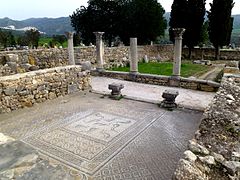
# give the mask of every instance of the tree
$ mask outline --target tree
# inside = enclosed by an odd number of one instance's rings
[[[94,31],[103,31],[105,32],[104,36],[109,45],[110,46],[116,37],[120,37],[124,43],[129,43],[129,37],[136,37],[140,40],[138,41],[143,44],[156,39],[158,35],[159,36],[163,35],[166,28],[166,22],[164,18],[163,19],[164,10],[160,4],[155,0],[91,0],[88,3],[88,7],[84,7],[82,6],[78,9],[70,16],[72,25],[77,33],[80,33],[84,44],[88,44],[95,41]]]
[[[28,44],[28,46],[31,48],[35,48],[33,47],[37,48],[38,47],[38,43],[40,38],[40,32],[38,30],[34,29],[29,29],[31,30],[27,30],[25,33],[25,36],[27,40]]]
[[[201,35],[201,32],[203,27],[205,12],[206,14],[205,5],[205,0],[188,0],[188,4],[187,8],[188,8],[187,14],[187,18],[186,31],[184,34],[184,37],[183,44],[187,46],[189,50],[189,54],[188,56],[190,60],[191,58],[191,53],[193,48],[200,43],[202,33]]]
[[[58,43],[62,45],[63,45],[64,42],[68,40],[67,39],[65,35],[53,35],[52,37],[52,41],[56,43],[54,44]]]
[[[115,34],[116,30],[116,26],[117,20],[116,21],[117,13],[117,7],[118,1],[95,0],[90,0],[88,3],[88,7],[81,6],[80,9],[77,9],[70,18],[71,18],[71,23],[77,33],[80,34],[84,44],[88,44],[92,42],[95,42],[95,36],[92,32],[99,31],[103,31],[105,32],[105,36],[109,42],[110,44]]]
[[[121,13],[121,18],[119,26],[121,26],[122,27],[118,27],[120,39],[121,38],[125,44],[129,44],[129,38],[132,37],[137,37],[138,39],[138,43],[141,44],[148,44],[152,41],[155,41],[159,36],[163,36],[166,28],[167,26],[166,20],[163,16],[165,12],[165,11],[161,5],[157,0],[131,0],[133,1],[126,2],[122,4]]]
[[[7,31],[1,31],[0,29],[0,44],[5,48],[9,46],[15,46],[16,44],[15,38],[12,33],[13,32]]]
[[[188,6],[187,0],[174,0],[171,9],[171,11],[169,23],[170,28],[169,29],[169,33],[170,41],[174,42],[174,38],[173,29],[176,28],[186,28],[187,24],[187,10],[188,12],[187,4]]]
[[[225,45],[229,45],[230,41],[231,33],[232,32],[233,18],[231,18],[231,13],[233,6],[234,8],[234,4],[233,0],[213,0],[213,1],[210,5],[210,12],[208,12],[209,24],[209,36],[210,40],[215,48],[215,59],[219,59],[219,54],[220,48]]]
[[[186,45],[189,49],[189,58],[191,58],[191,53],[194,46],[199,44],[201,37],[201,32],[204,21],[205,11],[205,0],[174,0],[174,1],[172,5],[171,15],[169,24],[170,26],[169,32],[170,36],[170,40],[174,42],[174,35],[172,31],[173,28],[185,28],[186,30],[183,36],[183,45]]]
[[[209,22],[207,21],[205,21],[201,29],[201,32],[199,46],[201,47],[205,44],[209,44],[210,42],[209,41],[209,37],[208,32]]]
[[[27,46],[28,44],[27,40],[25,36],[18,36],[17,39],[17,44],[21,46]]]

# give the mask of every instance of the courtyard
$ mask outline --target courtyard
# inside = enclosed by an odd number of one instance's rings
[[[202,111],[179,108],[173,111],[169,111],[160,108],[155,104],[125,99],[118,101],[114,101],[103,95],[84,91],[62,97],[36,105],[30,108],[20,109],[8,114],[1,115],[0,120],[0,132],[14,138],[22,143],[29,145],[27,148],[32,148],[37,150],[40,158],[38,164],[45,160],[52,164],[63,167],[64,171],[70,176],[66,179],[76,178],[89,179],[171,179],[178,161],[182,156],[183,152],[187,149],[188,140],[193,138],[194,134],[200,123]],[[18,177],[20,179],[34,179],[34,177],[40,179],[49,179],[54,177],[55,172],[41,170],[45,175],[38,176],[40,169],[32,168],[31,170],[23,175]],[[1,160],[0,167],[2,168],[18,158],[13,156],[9,157],[5,155]],[[98,85],[93,82],[93,89]],[[4,155],[2,148],[0,157]]]

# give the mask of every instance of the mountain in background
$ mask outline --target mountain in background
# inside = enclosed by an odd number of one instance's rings
[[[62,17],[58,18],[32,18],[20,21],[14,20],[7,18],[0,19],[0,27],[15,26],[16,29],[20,29],[26,27],[35,27],[40,31],[44,32],[49,36],[63,34],[67,31],[73,31],[70,20],[70,17]],[[233,15],[234,19],[233,28],[233,36],[238,37],[240,36],[240,15]],[[169,22],[170,16],[170,12],[168,12],[164,15],[167,20],[167,22]]]
[[[44,32],[49,36],[63,34],[67,31],[73,31],[70,20],[70,17],[61,17],[59,18],[32,18],[20,21],[18,21],[7,18],[0,19],[0,27],[4,27],[13,26],[17,29],[20,29],[26,27],[35,27],[40,31]]]

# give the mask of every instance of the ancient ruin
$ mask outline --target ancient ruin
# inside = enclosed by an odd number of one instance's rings
[[[102,37],[104,32],[95,32],[96,38],[96,46],[73,48],[72,33],[67,33],[68,41],[68,49],[47,49],[0,52],[0,175],[0,179],[58,179],[113,179],[169,179],[173,178],[178,180],[197,179],[239,179],[240,174],[239,155],[239,145],[240,87],[239,64],[235,61],[226,62],[221,83],[208,80],[181,77],[182,39],[183,29],[176,29],[175,45],[161,45],[137,46],[137,38],[130,38],[130,46],[112,47],[104,47]],[[145,59],[145,63],[152,61],[160,62],[167,59],[171,60],[174,66],[172,76],[153,75],[140,73],[138,69],[138,62]],[[109,67],[126,66],[130,64],[130,72],[117,72],[108,70]],[[121,101],[110,100],[107,96]],[[211,53],[206,51],[205,56]]]

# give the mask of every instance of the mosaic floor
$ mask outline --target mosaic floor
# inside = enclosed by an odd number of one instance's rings
[[[167,111],[160,109],[157,105],[128,100],[114,101],[100,95],[79,93],[74,95],[68,96],[37,105],[32,108],[20,110],[9,114],[5,114],[0,117],[0,131],[24,142],[39,150],[42,154],[78,171],[78,175],[83,179],[170,179],[173,173],[177,163],[187,145],[187,141],[192,138],[199,124],[202,113],[197,111],[183,110]]]

